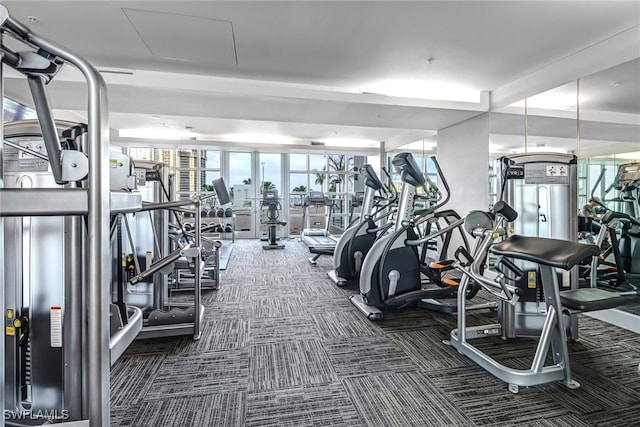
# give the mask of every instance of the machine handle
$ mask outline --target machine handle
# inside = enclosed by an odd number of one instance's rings
[[[455,251],[454,255],[455,259],[459,262],[461,266],[466,267],[470,266],[473,263],[474,259],[473,257],[467,249],[462,246],[461,246]]]
[[[504,257],[500,257],[496,263],[496,269],[502,273],[505,274],[507,270],[515,274],[516,277],[512,280],[516,281],[522,278],[525,273],[518,267],[509,259]]]

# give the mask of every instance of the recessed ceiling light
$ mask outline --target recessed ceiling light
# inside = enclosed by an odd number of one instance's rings
[[[379,147],[379,142],[374,140],[365,139],[357,138],[344,138],[335,137],[331,138],[325,138],[318,140],[326,146],[335,147],[355,147],[362,148],[375,147]]]
[[[365,86],[361,91],[361,93],[375,94],[389,96],[412,98],[476,103],[480,102],[480,92],[466,87],[454,84],[443,82],[424,80],[390,79],[372,83]]]
[[[239,133],[237,134],[227,134],[222,136],[222,140],[230,142],[249,143],[266,144],[291,144],[295,142],[293,138],[285,136],[273,134],[257,133]]]
[[[173,129],[166,127],[160,128],[139,128],[119,129],[119,136],[125,138],[159,139],[164,140],[174,140],[188,138],[196,138],[196,134],[187,130]]]
[[[545,92],[526,99],[528,108],[534,108],[554,110],[563,110],[570,111],[576,107],[576,95],[569,93]],[[524,107],[526,101],[522,100],[510,105],[518,107]],[[589,99],[580,94],[579,101],[582,104]]]

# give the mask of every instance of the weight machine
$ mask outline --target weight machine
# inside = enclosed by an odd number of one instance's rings
[[[0,342],[1,363],[0,368],[0,396],[4,412],[0,424],[19,425],[65,421],[76,426],[100,426],[110,424],[109,398],[110,368],[142,327],[141,310],[126,305],[124,313],[110,302],[110,221],[112,214],[135,211],[141,209],[141,197],[131,191],[136,187],[130,163],[110,158],[108,114],[105,83],[98,71],[84,59],[39,36],[10,16],[7,9],[0,5],[0,27],[3,38],[9,38],[25,51],[15,52],[3,42],[0,51],[2,63],[26,77],[38,117],[37,123],[2,126],[3,147],[0,151],[0,275],[0,306],[3,312],[5,337]],[[65,63],[82,72],[88,88],[87,125],[68,127],[54,121],[45,88]],[[110,176],[114,169],[125,179],[114,192]],[[4,93],[4,78],[0,75],[0,93]]]
[[[497,173],[498,187],[501,193],[499,200],[504,201],[518,213],[517,218],[513,220],[514,234],[525,236],[551,238],[575,242],[578,236],[577,201],[577,157],[573,155],[554,153],[526,153],[505,156],[498,159]],[[538,337],[546,318],[545,292],[542,282],[540,267],[536,263],[520,258],[513,262],[524,272],[515,285],[522,291],[517,304],[508,304],[501,300],[498,307],[499,315],[505,337],[510,338],[521,336]],[[577,264],[569,269],[557,271],[560,291],[574,290],[578,288],[579,271]],[[567,336],[571,339],[578,339],[578,315],[566,315],[565,319],[567,330]]]
[[[222,243],[203,238],[200,213],[202,198],[183,200],[172,200],[166,185],[169,181],[168,167],[161,163],[138,162],[136,172],[140,194],[143,199],[141,211],[131,214],[120,214],[115,218],[113,246],[113,292],[119,304],[132,304],[144,310],[143,327],[137,338],[150,338],[183,335],[192,335],[195,341],[200,337],[204,308],[201,304],[202,283],[213,278],[217,286],[218,249]],[[170,280],[178,280],[181,274],[187,275],[192,283],[193,300],[189,302],[170,301]],[[188,210],[194,214],[196,228],[192,231],[185,231],[178,214],[179,210]],[[179,232],[169,235],[169,217],[175,218]]]
[[[495,204],[492,213],[474,212],[468,216],[469,224],[465,224],[465,229],[479,241],[479,250],[471,256],[458,253],[456,267],[465,274],[461,281],[457,301],[458,307],[457,328],[450,332],[450,344],[461,353],[498,378],[508,383],[509,392],[518,393],[521,386],[526,387],[560,381],[571,390],[581,386],[571,376],[570,360],[567,342],[568,327],[567,319],[578,313],[610,309],[621,304],[624,300],[618,295],[598,289],[561,289],[558,270],[570,271],[582,260],[598,253],[598,247],[564,240],[530,236],[514,235],[508,236],[507,224],[516,221],[518,214],[502,200]],[[483,349],[474,345],[471,341],[491,337],[508,338],[513,332],[513,318],[504,316],[498,323],[475,326],[468,326],[467,319],[466,293],[471,280],[496,297],[502,304],[512,306],[516,311],[526,293],[519,284],[521,276],[527,278],[531,275],[515,264],[525,265],[521,261],[536,264],[540,277],[541,293],[545,296],[538,306],[541,323],[536,335],[529,329],[524,330],[539,339],[529,368],[520,367],[514,368],[502,364]],[[498,256],[494,271],[487,268],[489,251]],[[498,243],[492,246],[496,239],[505,239]]]

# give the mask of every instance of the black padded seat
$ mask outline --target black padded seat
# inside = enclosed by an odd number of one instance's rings
[[[600,248],[596,245],[577,243],[563,240],[535,237],[517,235],[513,235],[508,238],[494,245],[491,250],[494,254],[519,259],[566,270],[570,269],[585,258],[594,256],[600,254]]]
[[[625,301],[623,297],[612,292],[596,288],[582,288],[560,292],[560,298],[562,306],[570,309],[584,311],[595,311],[613,308],[620,305]]]

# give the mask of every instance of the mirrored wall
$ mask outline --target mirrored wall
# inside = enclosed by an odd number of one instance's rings
[[[490,124],[490,149],[492,160],[502,155],[525,152],[558,152],[575,154],[579,160],[579,206],[585,204],[590,196],[596,196],[609,200],[615,209],[621,209],[611,188],[619,165],[640,160],[640,59],[636,59],[550,90],[491,113]]]
[[[578,158],[578,207],[583,207],[591,197],[599,197],[603,209],[630,214],[634,217],[640,217],[638,206],[640,191],[623,182],[624,175],[618,173],[623,164],[635,168],[634,162],[640,162],[640,58],[585,77],[513,104],[490,115],[490,172],[494,160],[503,155],[527,152],[559,152],[573,154]],[[636,327],[636,332],[640,332],[640,297],[627,298],[627,303],[619,309],[600,312],[594,315],[623,327]],[[640,257],[640,250],[631,255],[632,262],[624,269],[631,285],[625,285],[624,290],[629,290],[640,285],[640,262],[632,261]],[[626,236],[625,244],[640,248],[640,227],[628,229],[621,223],[616,236]],[[622,286],[616,286],[618,291],[623,290]],[[492,195],[495,202],[495,188]]]

